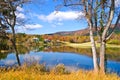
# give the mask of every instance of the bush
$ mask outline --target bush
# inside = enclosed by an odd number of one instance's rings
[[[59,64],[53,68],[51,72],[55,74],[69,74],[70,72],[66,70],[65,66],[63,65],[65,64]]]
[[[45,65],[43,64],[39,65],[41,64],[37,64],[32,67],[36,72],[46,72],[47,70]]]
[[[72,39],[71,38],[69,42],[71,43],[75,43],[76,42]]]
[[[30,65],[28,65],[25,63],[21,66],[21,70],[23,70],[29,73],[29,72],[32,73],[30,71],[37,73],[44,74],[46,72],[47,72],[46,66],[43,64],[39,64],[35,63],[37,64],[34,63]]]
[[[9,48],[9,46],[7,44],[7,40],[0,40],[0,50],[8,50]]]

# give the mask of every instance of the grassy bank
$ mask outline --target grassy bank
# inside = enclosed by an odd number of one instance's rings
[[[65,46],[70,46],[76,48],[91,48],[91,43],[90,42],[82,43],[75,43],[63,42],[67,45]],[[120,48],[120,45],[110,44],[106,44],[107,48]],[[96,47],[100,47],[100,43],[96,43]]]
[[[93,74],[93,72],[91,71],[80,71],[68,74],[62,74],[60,75],[52,73],[46,74],[42,74],[39,72],[35,72],[32,70],[27,71],[25,70],[22,70],[18,71],[12,71],[4,72],[0,73],[0,80],[120,80],[120,78],[114,74],[109,74],[105,75],[99,74]]]
[[[53,69],[49,71],[47,71],[45,70],[45,66],[43,65],[35,65],[29,66],[23,65],[23,66],[15,68],[4,69],[0,69],[0,80],[120,80],[120,76],[119,78],[116,74],[105,74],[107,75],[100,74],[96,74],[92,72],[94,71],[86,71],[80,70],[76,72],[72,72],[68,73],[64,72],[66,71],[64,65],[58,65]]]

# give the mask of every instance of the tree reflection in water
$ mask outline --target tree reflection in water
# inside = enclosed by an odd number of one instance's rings
[[[20,65],[20,61],[19,56],[21,54],[29,54],[30,51],[37,52],[43,51],[44,52],[66,52],[79,54],[86,55],[92,57],[91,48],[76,48],[65,46],[29,46],[19,45],[18,47],[17,45],[18,53],[20,54],[16,54],[16,58],[18,63],[18,65]],[[106,55],[108,60],[111,60],[120,61],[120,48],[107,48],[106,51]],[[11,52],[1,53],[0,54],[0,60],[3,59],[7,58],[7,55],[13,53],[13,51],[9,51]],[[98,48],[97,52],[99,50]]]

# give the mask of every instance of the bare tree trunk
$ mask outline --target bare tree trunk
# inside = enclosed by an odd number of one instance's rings
[[[94,39],[92,27],[92,23],[89,21],[88,20],[89,24],[89,28],[90,32],[89,30],[91,43],[92,49],[93,59],[94,71],[97,72],[98,72],[99,68],[98,67],[97,54],[95,41]]]
[[[14,50],[16,54],[16,58],[19,66],[21,66],[20,60],[18,54],[18,52],[16,44],[16,40],[15,31],[13,27],[12,29],[12,43]]]
[[[98,72],[98,68],[97,55],[95,42],[93,37],[93,33],[90,29],[90,37],[92,49],[93,59],[93,63],[95,72]]]
[[[106,42],[105,41],[101,41],[100,50],[100,72],[104,73],[105,75],[105,54],[106,46]]]
[[[114,16],[115,4],[115,0],[111,0],[111,6],[110,10],[109,14],[110,12],[107,24],[104,26],[106,26],[102,34],[102,37],[100,49],[100,71],[103,73],[105,73],[105,55],[106,45],[107,33],[110,27]]]

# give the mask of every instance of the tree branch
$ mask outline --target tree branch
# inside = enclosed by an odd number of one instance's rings
[[[4,16],[5,20],[10,27],[11,25],[8,20],[8,18]]]
[[[111,6],[109,18],[105,28],[102,34],[102,40],[105,41],[106,40],[106,36],[108,29],[109,29],[112,22],[112,21],[114,14],[115,4],[115,0],[111,0]]]
[[[108,40],[112,35],[119,22],[120,18],[120,12],[119,15],[114,26],[112,30],[109,34],[108,36],[107,34],[106,40]]]

